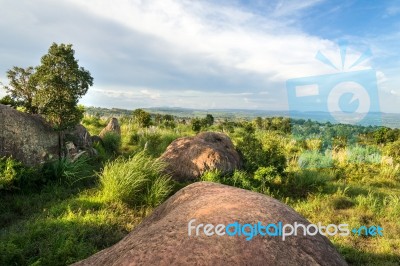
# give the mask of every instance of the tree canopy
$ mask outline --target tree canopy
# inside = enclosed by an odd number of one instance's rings
[[[81,110],[77,105],[80,98],[87,93],[88,88],[93,85],[93,79],[90,72],[79,66],[74,56],[74,51],[71,44],[59,44],[53,43],[49,48],[48,53],[41,58],[41,64],[37,67],[33,77],[37,84],[37,91],[33,101],[34,105],[38,107],[39,112],[58,130],[63,130],[74,126],[79,122],[83,114]]]
[[[9,85],[4,87],[9,97],[9,103],[15,107],[24,107],[27,112],[32,113],[37,113],[37,108],[33,104],[33,100],[37,90],[36,85],[37,85],[35,80],[32,76],[36,70],[32,67],[23,68],[15,66],[13,68],[7,71],[7,77],[9,81]]]
[[[42,115],[53,125],[55,129],[61,131],[73,127],[79,122],[83,115],[83,109],[78,107],[78,102],[81,97],[86,94],[89,87],[93,85],[93,79],[90,72],[79,66],[78,61],[74,56],[75,52],[72,48],[72,44],[59,44],[53,43],[50,47],[47,54],[41,58],[41,64],[35,68],[31,67],[23,68],[14,66],[13,68],[7,71],[7,77],[10,85],[2,87],[7,91],[7,96],[2,99],[1,102],[16,107],[23,107],[27,113],[38,113]]]
[[[132,112],[135,122],[139,124],[139,126],[144,127],[149,127],[151,122],[151,117],[150,113],[147,112],[142,109],[137,109]]]

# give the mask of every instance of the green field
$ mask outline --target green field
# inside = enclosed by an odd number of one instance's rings
[[[122,131],[121,138],[110,135],[100,144],[94,145],[99,155],[95,158],[84,158],[71,162],[66,160],[51,162],[39,168],[27,168],[11,159],[1,158],[0,166],[0,265],[66,265],[85,258],[119,241],[157,206],[176,191],[186,185],[171,181],[161,173],[163,165],[155,161],[172,141],[183,136],[192,136],[201,131],[212,131],[223,132],[229,135],[244,160],[244,167],[228,176],[223,176],[218,172],[207,172],[201,180],[223,183],[262,193],[276,198],[292,207],[313,223],[333,224],[348,223],[350,227],[379,225],[385,230],[382,237],[351,236],[345,237],[328,237],[350,265],[400,265],[400,131],[396,129],[339,125],[303,120],[291,120],[283,117],[265,118],[238,118],[216,117],[212,123],[205,120],[205,114],[195,119],[190,115],[180,117],[153,113],[149,124],[127,112],[115,110],[111,113],[87,114],[81,122],[95,136],[107,123],[108,116],[119,116]]]

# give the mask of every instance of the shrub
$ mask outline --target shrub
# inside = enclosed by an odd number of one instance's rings
[[[267,154],[263,151],[261,142],[255,138],[253,134],[245,133],[242,139],[238,141],[236,146],[243,158],[244,162],[244,167],[248,172],[253,172],[260,166],[265,166]]]
[[[269,167],[262,167],[258,168],[256,172],[254,174],[254,178],[257,182],[258,184],[258,191],[261,193],[265,193],[269,192],[269,189],[273,183],[276,178],[278,177],[277,173],[276,168],[272,166],[267,166]]]
[[[233,186],[249,190],[253,190],[254,189],[253,184],[253,179],[249,176],[247,172],[239,170],[235,170],[235,171],[230,179],[228,180],[229,182],[228,184]]]
[[[135,132],[136,133],[134,133],[130,136],[129,143],[129,144],[134,145],[135,145],[139,144],[140,136],[139,134]]]
[[[169,177],[168,175],[162,173],[165,166],[163,162],[148,157],[144,152],[141,152],[128,159],[119,158],[112,162],[108,162],[105,166],[103,171],[100,175],[100,180],[102,187],[102,194],[106,200],[118,200],[137,207],[154,207],[161,203],[169,194],[172,188]]]
[[[93,144],[93,147],[97,152],[98,159],[101,161],[106,161],[110,157],[107,153],[107,152],[103,146],[100,142],[97,142]]]
[[[324,154],[317,151],[304,151],[300,156],[298,162],[300,167],[303,168],[309,169],[314,168],[328,168],[333,166],[333,161],[330,150],[326,150]]]
[[[208,171],[203,174],[200,179],[201,179],[201,181],[213,182],[218,183],[224,183],[221,174],[222,173],[218,170],[210,170],[212,171]]]
[[[349,147],[347,149],[347,158],[350,163],[380,163],[381,159],[381,155],[379,150],[376,148],[368,146],[362,147],[364,146],[355,145],[357,146]]]
[[[109,132],[105,134],[102,140],[103,140],[103,145],[107,153],[113,154],[118,153],[121,145],[121,139],[120,135],[117,134],[112,132]]]
[[[392,143],[387,144],[384,149],[385,153],[386,154],[391,157],[392,157],[395,162],[400,162],[400,140],[398,140]]]
[[[244,160],[244,167],[248,172],[252,172],[256,171],[260,167],[274,166],[278,173],[283,173],[286,166],[286,158],[284,154],[283,150],[273,136],[264,135],[261,142],[258,138],[256,138],[249,128],[244,130],[247,132],[243,133],[242,138],[238,140],[236,146],[240,153],[241,153]]]
[[[291,173],[284,179],[283,186],[283,191],[288,195],[292,197],[306,197],[309,193],[316,192],[320,190],[324,187],[326,183],[330,178],[322,172],[313,170],[304,169],[304,170],[297,172]]]
[[[166,149],[168,145],[178,137],[176,134],[172,133],[166,133],[162,134],[157,132],[145,132],[140,138],[139,145],[144,149],[146,153],[154,158],[159,157]]]
[[[4,157],[0,158],[0,190],[3,189],[7,190],[13,188],[16,183],[20,180],[21,176],[22,164],[13,159],[9,157]]]

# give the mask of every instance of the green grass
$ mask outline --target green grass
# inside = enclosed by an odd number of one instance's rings
[[[2,225],[0,232],[0,265],[67,265],[82,259],[115,243],[128,233],[143,217],[143,213],[135,211],[121,202],[104,203],[96,189],[90,189],[80,192],[57,185],[46,187],[41,193],[32,195],[14,195],[12,204],[2,205],[3,219],[6,212],[15,213],[18,209],[19,215],[10,219],[8,223]]]
[[[169,195],[172,187],[168,176],[162,173],[164,165],[161,161],[155,160],[149,157],[143,152],[141,152],[128,159],[119,158],[106,164],[102,172],[99,177],[100,179],[102,194],[106,201],[115,201],[119,200],[136,207],[153,207],[159,204]]]
[[[95,147],[99,154],[97,160],[72,162],[64,161],[51,163],[42,171],[22,167],[15,162],[7,162],[4,158],[1,165],[3,188],[0,188],[0,265],[66,265],[85,258],[119,241],[156,207],[175,191],[189,184],[172,182],[162,172],[163,165],[155,159],[164,152],[169,143],[179,137],[193,135],[190,124],[177,123],[175,128],[153,126],[143,129],[128,119],[121,120],[121,145],[115,153],[98,142]],[[393,144],[377,146],[332,146],[327,154],[317,136],[310,141],[294,140],[290,134],[271,129],[255,129],[247,122],[240,121],[232,124],[228,131],[234,143],[238,145],[246,159],[247,167],[224,176],[217,171],[209,171],[201,179],[238,187],[266,194],[287,204],[313,223],[333,224],[347,223],[352,227],[363,225],[379,225],[384,228],[384,237],[328,236],[350,265],[400,265],[400,170],[397,146]],[[86,116],[83,122],[92,135],[98,134],[106,124],[106,120]],[[225,126],[213,125],[213,131],[226,130]],[[92,170],[97,169],[97,176]]]

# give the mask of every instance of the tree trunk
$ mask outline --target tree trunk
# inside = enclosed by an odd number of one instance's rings
[[[59,160],[60,160],[64,157],[63,150],[64,146],[63,144],[64,140],[63,142],[64,133],[63,131],[59,131],[58,138],[59,136],[58,140],[59,156]]]

